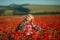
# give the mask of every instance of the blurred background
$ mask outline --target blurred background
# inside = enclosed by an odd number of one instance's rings
[[[60,0],[0,0],[0,15],[22,15],[29,14],[29,13],[38,15],[41,14],[60,14]]]

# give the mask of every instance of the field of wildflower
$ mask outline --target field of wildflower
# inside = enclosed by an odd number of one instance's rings
[[[0,40],[60,40],[60,15],[34,15],[34,21],[33,19],[34,22],[33,23],[38,26],[42,28],[41,32],[37,33],[35,31],[35,33],[28,36],[24,35],[21,34],[23,34],[21,30],[19,30],[15,32],[16,29],[19,23],[24,19],[24,15],[20,16],[0,16]]]

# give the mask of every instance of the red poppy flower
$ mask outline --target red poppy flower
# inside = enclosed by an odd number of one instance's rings
[[[7,38],[3,38],[0,40],[9,40]]]
[[[43,34],[43,36],[47,36],[48,32],[46,31],[44,31]]]
[[[37,39],[38,40],[40,39],[41,40],[42,36],[40,34]]]
[[[4,31],[4,27],[2,26],[0,26],[0,31]]]
[[[60,35],[58,35],[58,40],[60,40]]]
[[[14,40],[18,40],[18,37],[14,37]]]
[[[48,36],[46,36],[45,35],[44,40],[49,40]]]
[[[54,36],[53,37],[52,35],[51,40],[56,40]]]
[[[14,36],[14,40],[18,40],[19,38],[18,34],[15,34]]]
[[[2,34],[3,38],[4,37],[8,35],[5,33]]]
[[[12,33],[10,34],[11,38],[14,38],[14,34]]]
[[[57,31],[55,29],[54,34],[57,34]]]
[[[35,33],[30,36],[33,38],[35,38],[39,36],[37,35],[39,34]]]
[[[18,30],[17,33],[18,35],[22,35],[22,31]]]
[[[52,35],[52,32],[50,31],[47,32],[49,33],[47,34]]]

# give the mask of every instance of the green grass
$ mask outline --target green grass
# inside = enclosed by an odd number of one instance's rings
[[[60,12],[60,6],[50,5],[27,5],[29,6],[24,6],[24,7],[29,9],[31,11],[28,13],[34,13],[45,12]]]
[[[36,14],[50,14],[51,11],[51,13],[54,12],[53,15],[55,12],[59,12],[60,15],[60,5],[38,5],[30,4],[28,5],[24,5],[21,7],[29,10],[28,14],[29,13]],[[21,6],[19,5],[17,6],[13,6],[13,8],[8,7],[4,6],[0,6],[0,15],[19,15],[23,13],[23,14],[27,14],[28,13],[21,12],[15,9],[13,9]],[[10,9],[9,10],[9,8],[10,8]],[[2,11],[1,12],[1,10],[2,10]]]

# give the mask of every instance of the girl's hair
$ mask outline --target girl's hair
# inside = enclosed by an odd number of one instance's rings
[[[25,16],[23,20],[22,20],[20,24],[23,24],[26,20],[27,22],[27,17],[31,17],[31,21],[29,22],[33,22],[34,16],[31,14],[29,14]]]
[[[29,15],[26,15],[25,19],[28,17],[32,18],[31,19],[31,23],[33,21],[34,17],[32,14],[27,14]]]
[[[34,16],[32,14],[28,14],[27,17],[31,17],[33,20]]]
[[[26,23],[24,22],[28,20],[25,18],[30,17],[31,17],[31,22],[33,22],[33,20],[34,16],[31,14],[26,15],[25,17],[20,23],[16,29],[17,32],[18,29],[22,30],[23,29],[22,26],[23,25]]]

